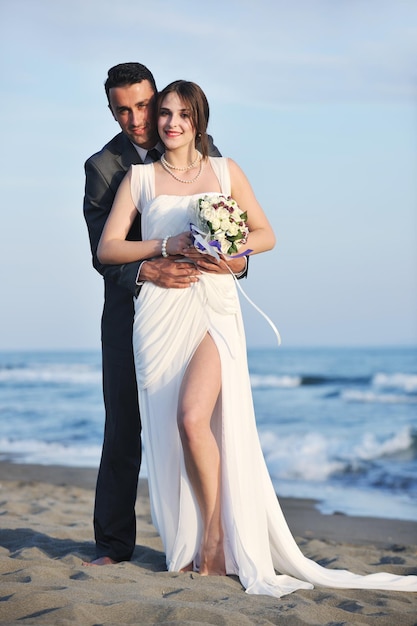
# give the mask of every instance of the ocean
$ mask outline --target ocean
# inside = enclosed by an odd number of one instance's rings
[[[281,347],[270,349],[250,349],[248,356],[259,435],[268,467],[277,493],[283,496],[317,499],[320,512],[392,518],[417,521],[417,348],[367,348],[343,349],[293,348]],[[98,467],[101,449],[104,415],[101,391],[101,365],[99,352],[91,351],[39,352],[0,352],[0,459],[18,463],[88,467]],[[140,475],[146,478],[146,460]]]

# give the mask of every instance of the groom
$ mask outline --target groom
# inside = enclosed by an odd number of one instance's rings
[[[90,564],[103,565],[130,560],[136,543],[136,522],[135,507],[138,478],[141,461],[141,429],[132,344],[132,333],[134,312],[133,297],[137,296],[144,281],[150,281],[163,288],[187,288],[197,280],[201,270],[219,272],[227,271],[223,264],[216,265],[203,254],[197,268],[169,257],[118,265],[101,265],[97,258],[97,246],[119,185],[130,165],[151,162],[159,158],[164,150],[156,131],[155,104],[157,89],[153,75],[144,65],[137,63],[123,63],[111,68],[105,83],[105,89],[110,110],[122,131],[85,162],[85,182],[84,214],[89,234],[93,266],[104,277],[104,304],[101,325],[103,390],[105,410],[104,440],[97,481],[94,514],[94,526],[96,546],[96,559]],[[140,240],[140,220],[138,215],[127,236],[129,240]],[[245,259],[236,259],[228,264],[239,275],[244,274],[246,263]],[[211,156],[221,155],[211,141]]]

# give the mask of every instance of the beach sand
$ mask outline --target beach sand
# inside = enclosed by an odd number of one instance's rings
[[[1,569],[0,606],[0,623],[9,625],[106,626],[166,624],[171,626],[211,624],[233,626],[283,624],[290,626],[309,624],[331,626],[373,624],[380,626],[417,625],[417,593],[322,589],[295,592],[280,599],[246,594],[236,577],[202,577],[193,573],[167,573],[160,540],[152,525],[146,481],[140,481],[137,505],[137,546],[131,562],[103,567],[84,567],[81,561],[94,559],[92,519],[96,471],[89,469],[20,465],[0,462],[0,565]],[[311,500],[282,499],[281,504],[292,532],[305,555],[330,568],[346,568],[362,574],[388,570],[402,575],[417,573],[417,524],[402,521],[319,514]]]

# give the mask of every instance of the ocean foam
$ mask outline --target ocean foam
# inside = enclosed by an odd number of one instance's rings
[[[324,481],[338,474],[348,474],[356,470],[363,461],[373,461],[407,451],[412,452],[415,438],[411,427],[404,427],[399,432],[385,436],[378,436],[372,432],[365,432],[358,443],[354,436],[349,439],[342,434],[338,437],[326,437],[322,434],[317,432],[308,432],[302,435],[279,436],[270,430],[260,431],[260,439],[268,467],[273,475],[277,478],[292,479],[300,479],[307,482]],[[365,473],[367,468],[362,468]]]
[[[285,375],[281,376],[267,375],[251,375],[250,378],[252,388],[292,388],[297,387],[301,385],[302,381],[301,377],[297,376],[293,376]]]
[[[412,374],[396,373],[394,374],[378,373],[373,377],[372,383],[374,387],[385,389],[398,389],[406,392],[407,393],[417,393],[417,374]]]
[[[29,464],[54,465],[80,467],[98,467],[101,453],[101,446],[93,445],[87,445],[67,446],[56,442],[48,443],[43,441],[31,440],[15,440],[3,438],[0,441],[0,456],[1,460]]]
[[[417,403],[417,396],[407,395],[403,394],[381,393],[370,391],[362,391],[350,389],[342,392],[341,395],[342,399],[348,402],[367,403],[405,404],[413,404]]]
[[[353,457],[363,460],[375,460],[382,457],[395,455],[396,453],[406,451],[413,447],[414,439],[411,427],[404,427],[404,428],[386,439],[381,439],[374,432],[364,433],[362,440],[353,450]]]
[[[25,384],[69,384],[80,385],[100,384],[101,380],[101,372],[86,365],[79,364],[69,365],[70,364],[62,365],[57,364],[49,366],[42,365],[29,367],[22,367],[0,368],[0,383]]]

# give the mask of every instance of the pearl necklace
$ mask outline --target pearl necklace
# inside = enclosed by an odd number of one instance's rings
[[[160,162],[162,166],[168,174],[170,174],[173,178],[179,182],[187,184],[191,184],[195,182],[200,176],[202,172],[203,168],[203,160],[201,157],[200,161],[200,165],[198,173],[194,177],[194,178],[187,180],[179,178],[174,172],[169,169],[169,166],[166,165],[165,160],[162,155]]]
[[[167,161],[165,157],[165,153],[161,155],[161,161],[169,168],[173,170],[180,171],[186,171],[195,167],[197,163],[202,157],[202,155],[197,151],[195,160],[190,164],[185,167],[177,167],[171,164]]]

